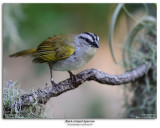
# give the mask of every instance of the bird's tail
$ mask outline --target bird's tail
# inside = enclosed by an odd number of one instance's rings
[[[14,57],[25,56],[31,56],[35,53],[37,49],[30,49],[22,51],[21,51],[14,54],[10,55],[10,57]]]

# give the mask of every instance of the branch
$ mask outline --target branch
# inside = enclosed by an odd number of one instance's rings
[[[129,83],[141,77],[147,73],[149,68],[144,64],[141,65],[133,70],[132,70],[120,75],[110,75],[99,70],[95,69],[91,69],[85,70],[75,75],[77,79],[76,78],[76,82],[72,82],[72,79],[70,78],[58,83],[58,86],[56,87],[47,87],[44,89],[43,90],[39,89],[29,94],[27,94],[21,95],[17,101],[17,104],[22,107],[23,106],[27,106],[32,105],[37,102],[41,104],[46,104],[48,100],[52,97],[55,97],[67,91],[72,90],[76,88],[82,84],[86,81],[90,81],[93,80],[97,82],[102,84],[115,85],[119,85]]]

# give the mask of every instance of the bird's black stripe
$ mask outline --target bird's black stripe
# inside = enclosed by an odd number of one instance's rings
[[[86,43],[87,41],[89,45],[90,44],[92,46],[97,47],[97,45],[93,42],[91,41],[87,38],[80,36],[79,38],[86,40]]]
[[[95,40],[95,38],[92,34],[88,32],[83,32],[86,34],[92,37],[93,40]]]
[[[93,45],[93,42],[89,40],[89,39],[82,36],[78,37],[87,41],[85,42],[87,42],[91,45]]]

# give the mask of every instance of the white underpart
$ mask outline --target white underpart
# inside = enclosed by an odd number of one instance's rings
[[[55,62],[53,62],[53,70],[62,71],[66,71],[75,70],[83,66],[87,63],[88,63],[89,60],[92,59],[96,52],[96,48],[95,48],[88,46],[81,41],[83,40],[78,39],[76,35],[75,40],[76,46],[75,53],[73,54],[69,57],[65,59],[60,60]]]

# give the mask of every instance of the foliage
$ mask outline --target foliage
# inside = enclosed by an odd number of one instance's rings
[[[113,26],[111,27],[110,28],[110,39],[114,38],[113,37],[113,33],[117,18],[116,18],[120,12],[121,8],[122,9],[126,12],[126,14],[137,22],[135,26],[131,29],[124,44],[123,49],[123,58],[122,60],[123,64],[122,64],[126,70],[134,68],[140,64],[145,63],[151,65],[151,67],[148,73],[144,77],[139,80],[130,84],[132,89],[130,89],[128,87],[127,91],[130,91],[134,93],[134,96],[131,102],[131,104],[128,103],[128,96],[124,96],[126,97],[126,107],[127,109],[125,117],[131,118],[156,118],[157,111],[156,109],[157,81],[157,47],[156,43],[157,43],[156,22],[156,16],[149,11],[156,13],[155,5],[147,4],[144,5],[146,12],[144,16],[138,20],[133,15],[133,14],[128,11],[128,8],[124,7],[124,4],[120,4],[116,8],[112,18],[112,22],[114,22]],[[116,59],[114,56],[114,51],[112,47],[113,42],[114,41],[110,40],[110,47],[113,58],[116,63],[117,63]],[[147,116],[142,114],[151,114],[149,117],[148,117]]]
[[[18,107],[17,102],[18,99],[20,95],[27,93],[25,92],[24,91],[20,89],[20,84],[19,84],[16,82],[8,81],[10,82],[4,82],[3,91],[3,118],[8,119],[27,119],[36,118],[34,119],[41,118],[49,118],[49,117],[46,113],[46,111],[44,107],[43,106],[43,105],[36,103],[28,107],[22,108],[23,107]]]

